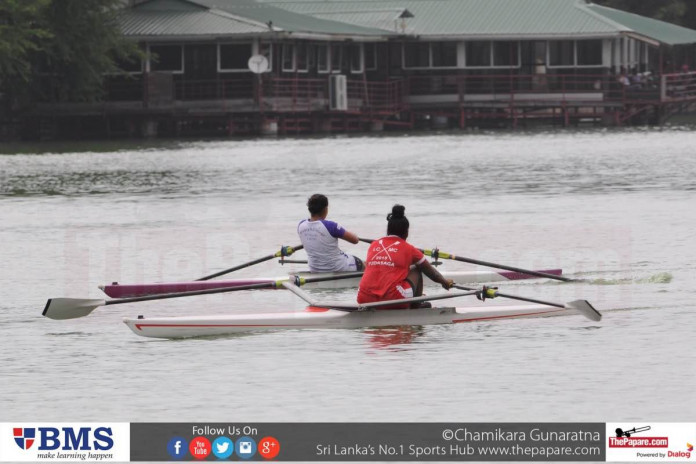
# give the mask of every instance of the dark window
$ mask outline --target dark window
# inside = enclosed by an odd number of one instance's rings
[[[321,45],[317,45],[317,67],[318,71],[323,72],[327,72],[330,70],[328,58],[329,54],[329,50],[327,45],[319,44]]]
[[[519,66],[519,43],[510,41],[495,41],[493,45],[494,66],[507,67],[515,67]]]
[[[363,72],[363,67],[361,46],[357,44],[353,44],[349,47],[350,55],[350,63],[351,71],[356,73]]]
[[[178,45],[163,45],[159,46],[150,46],[150,69],[153,71],[183,71],[182,50],[182,46]]]
[[[603,63],[603,48],[601,40],[581,40],[576,42],[577,52],[577,65],[582,66],[601,66]]]
[[[252,54],[251,44],[222,44],[219,46],[220,54],[220,70],[248,70],[248,61]]]
[[[377,61],[376,44],[364,44],[364,65],[367,70],[373,70],[377,69]]]
[[[574,66],[575,62],[574,55],[574,41],[551,41],[549,44],[549,48],[550,66]]]
[[[331,47],[331,71],[336,72],[340,72],[342,68],[343,51],[343,47],[337,44],[333,44]]]
[[[283,44],[282,49],[282,71],[295,71],[295,46],[291,44]]]
[[[485,42],[466,42],[466,63],[467,67],[491,67],[491,43],[487,41]]]
[[[268,61],[269,65],[269,72],[273,67],[273,45],[269,43],[260,43],[258,49],[258,54],[266,57]]]
[[[457,67],[457,42],[431,42],[432,64],[433,67]]]
[[[298,43],[295,47],[295,59],[297,66],[298,71],[309,71],[309,45],[305,43]]]
[[[308,71],[309,67],[308,53],[309,49],[309,45],[304,43],[298,43],[296,46],[296,59],[297,71]]]
[[[430,43],[420,43],[408,43],[404,45],[405,65],[406,68],[430,67]]]

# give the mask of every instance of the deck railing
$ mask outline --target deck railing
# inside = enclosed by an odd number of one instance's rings
[[[363,79],[348,79],[347,84],[348,111],[387,114],[403,111],[412,103],[447,102],[454,104],[465,104],[488,101],[496,102],[553,101],[562,103],[567,101],[630,103],[636,102],[653,103],[670,103],[696,100],[696,72],[686,73],[666,74],[658,78],[644,78],[640,84],[624,85],[614,75],[567,75],[553,74],[519,75],[496,74],[486,75],[422,75],[382,81],[370,81]],[[108,81],[105,87],[105,101],[110,102],[148,102],[157,96],[162,101],[227,100],[238,99],[253,100],[264,110],[289,111],[319,111],[328,109],[329,99],[328,78],[281,77],[265,76],[259,80],[255,75],[230,79],[190,80],[172,80],[169,86],[153,85],[148,79],[137,78]]]
[[[456,96],[460,102],[489,100],[496,101],[553,100],[561,102],[571,100],[604,101],[630,101],[659,100],[659,83],[652,79],[633,85],[624,85],[613,75],[574,75],[538,74],[536,75],[457,75],[435,76],[412,76],[408,78],[410,96],[445,95]]]
[[[682,101],[696,99],[696,72],[688,72],[690,73],[668,74],[662,76],[661,93],[661,100],[665,102]]]

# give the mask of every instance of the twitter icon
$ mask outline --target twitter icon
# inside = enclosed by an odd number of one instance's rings
[[[220,459],[227,459],[233,454],[234,450],[234,445],[231,439],[225,436],[216,438],[212,445],[212,449],[214,456]]]

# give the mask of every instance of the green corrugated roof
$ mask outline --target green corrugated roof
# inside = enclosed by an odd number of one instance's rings
[[[196,11],[153,11],[126,11],[119,15],[120,28],[124,35],[134,37],[177,36],[237,35],[266,33],[269,29],[264,25],[257,25],[252,23],[231,18],[227,15],[206,10]]]
[[[361,36],[369,40],[398,35],[402,33],[425,37],[478,38],[494,39],[557,38],[589,38],[612,37],[621,34],[632,33],[670,45],[696,43],[696,31],[626,12],[587,3],[583,0],[150,0],[123,11],[121,19],[124,32],[131,36],[161,35],[174,37],[179,36],[251,34],[268,34],[270,22],[275,32],[314,34],[342,36]],[[406,9],[415,16],[405,21],[406,29],[402,30],[400,21],[394,21]]]
[[[366,26],[384,31],[388,31],[395,34],[399,32],[397,20],[405,9],[388,9],[386,10],[376,10],[367,12],[355,11],[338,11],[318,13],[313,13],[312,16],[324,19]]]
[[[628,28],[638,34],[653,39],[662,43],[670,45],[689,44],[696,43],[696,31],[683,27],[669,23],[627,12],[593,4],[585,7],[607,18]]]
[[[358,14],[368,15],[369,11],[407,9],[415,16],[406,21],[407,25],[406,33],[425,36],[492,37],[595,37],[616,35],[625,30],[587,10],[583,0],[367,0],[258,0],[298,13],[324,16],[330,14],[337,20],[349,22],[360,21]]]
[[[252,19],[264,24],[271,22],[275,28],[288,32],[296,32],[343,35],[381,35],[383,31],[364,26],[335,21],[331,21],[302,14],[254,0],[188,0],[205,7],[218,9],[242,17]]]
[[[141,36],[164,35],[173,37],[180,36],[252,34],[267,34],[271,32],[270,24],[275,32],[361,36],[378,38],[384,35],[384,31],[362,25],[323,19],[286,10],[273,5],[260,3],[255,0],[150,0],[125,9],[120,14],[121,29],[127,36]]]

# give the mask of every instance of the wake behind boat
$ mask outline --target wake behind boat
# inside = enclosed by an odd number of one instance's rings
[[[251,278],[220,280],[204,280],[181,282],[134,284],[120,284],[116,282],[98,287],[108,296],[114,298],[122,298],[212,289],[231,288],[253,284],[292,280],[296,276],[303,278],[322,276],[338,278],[310,282],[304,285],[305,288],[319,288],[326,289],[349,288],[357,287],[360,281],[360,276],[344,279],[338,277],[351,273],[318,273],[301,272],[295,275],[273,278]],[[538,278],[532,275],[514,271],[494,271],[490,270],[468,271],[448,271],[442,270],[442,275],[457,282],[470,283],[489,283]],[[562,269],[548,269],[534,272],[558,276],[562,275]],[[428,280],[428,284],[435,284]]]

